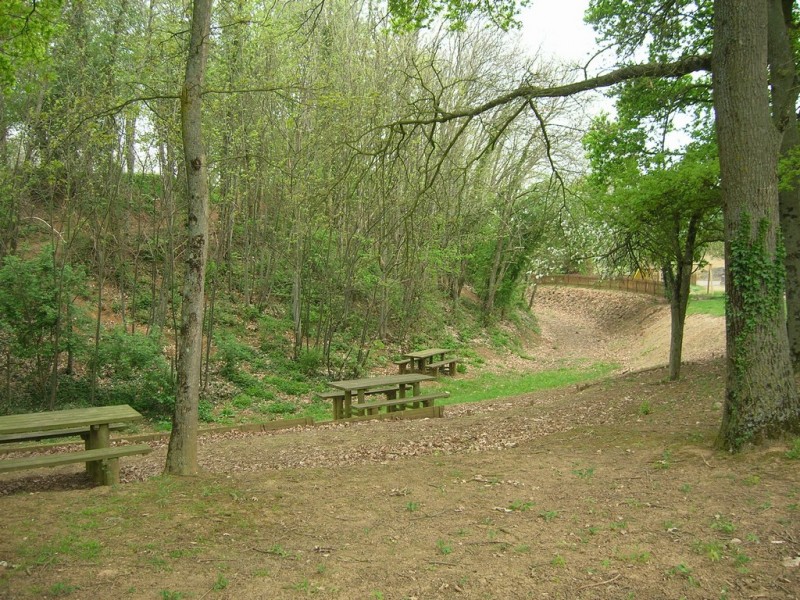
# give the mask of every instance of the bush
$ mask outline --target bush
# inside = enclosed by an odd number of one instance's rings
[[[168,363],[161,350],[160,336],[137,333],[131,334],[120,328],[114,328],[103,334],[96,358],[91,361],[90,366],[95,368],[100,380],[97,397],[97,404],[128,404],[141,412],[152,415],[169,415],[174,407],[174,387]]]

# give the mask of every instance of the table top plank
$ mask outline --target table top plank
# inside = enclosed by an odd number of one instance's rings
[[[62,429],[75,427],[108,424],[115,422],[130,422],[140,420],[144,418],[139,412],[127,405],[84,408],[36,413],[30,413],[4,416],[0,417],[0,434],[22,433]]]
[[[405,353],[404,356],[409,358],[416,359],[423,359],[442,354],[445,354],[453,351],[447,349],[437,348],[428,349],[419,351]]]
[[[347,391],[367,390],[376,387],[380,387],[392,385],[411,384],[435,379],[434,377],[417,373],[403,374],[347,380],[336,381],[328,383],[333,387]]]

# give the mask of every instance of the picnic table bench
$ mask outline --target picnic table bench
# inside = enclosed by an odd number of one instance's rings
[[[43,467],[52,467],[67,464],[85,462],[87,471],[95,483],[109,485],[119,483],[119,457],[149,453],[152,449],[146,444],[117,446],[111,447],[109,433],[113,429],[118,429],[126,423],[141,420],[143,416],[128,405],[117,406],[99,407],[13,415],[0,417],[0,439],[5,443],[61,437],[83,437],[85,449],[77,452],[71,451],[0,460],[0,473]]]
[[[386,407],[388,412],[393,412],[397,410],[404,410],[408,405],[412,408],[425,407],[433,406],[434,399],[449,397],[449,392],[440,392],[436,393],[422,394],[405,398],[393,398],[383,401],[372,401],[364,403],[357,403],[351,404],[351,411],[370,415],[377,414],[380,408]]]
[[[420,400],[416,397],[421,397],[420,388],[420,382],[435,379],[428,375],[417,373],[407,373],[382,377],[364,378],[330,382],[331,387],[337,388],[337,391],[325,393],[325,397],[333,401],[333,414],[334,420],[351,417],[354,406],[357,411],[369,406],[373,413],[376,408],[385,407],[394,409],[412,404],[416,401],[418,406]],[[388,397],[385,401],[367,403],[366,397],[374,394],[383,393]],[[408,390],[411,394],[407,395]]]

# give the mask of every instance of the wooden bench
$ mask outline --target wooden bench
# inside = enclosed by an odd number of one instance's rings
[[[409,358],[404,358],[406,359],[395,360],[391,362],[399,367],[399,374],[403,374],[407,372],[409,365],[413,360]],[[412,366],[413,369],[413,365]]]
[[[367,414],[377,414],[379,408],[386,407],[388,412],[393,412],[397,410],[403,410],[409,405],[427,407],[432,406],[435,399],[449,397],[449,392],[441,392],[407,397],[390,399],[385,401],[381,401],[359,404],[355,403],[351,405],[351,411]]]
[[[426,369],[429,374],[438,375],[442,372],[450,376],[455,376],[457,363],[462,360],[459,358],[448,358],[443,360],[432,362],[426,365]]]
[[[95,471],[100,474],[100,481],[104,486],[119,483],[119,469],[118,458],[139,454],[147,454],[153,450],[148,444],[139,444],[96,449],[65,453],[40,455],[21,458],[0,460],[0,473],[44,467],[52,467],[75,463],[96,464]]]
[[[67,429],[30,432],[0,435],[0,444],[42,440],[49,439],[80,436],[86,443],[90,434],[90,427],[76,427]],[[119,431],[124,430],[127,426],[123,423],[115,423],[109,425],[109,431]]]

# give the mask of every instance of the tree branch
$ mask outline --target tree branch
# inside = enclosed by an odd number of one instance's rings
[[[527,85],[522,85],[483,104],[469,108],[456,109],[452,111],[439,110],[433,117],[418,119],[405,119],[394,122],[392,127],[401,127],[405,125],[430,125],[436,123],[443,123],[463,118],[476,116],[519,99],[527,101],[538,98],[568,97],[582,92],[604,88],[633,79],[648,77],[678,77],[694,72],[711,70],[711,57],[707,54],[699,56],[688,57],[672,63],[649,63],[626,66],[596,77],[568,84],[551,87],[542,87]]]

